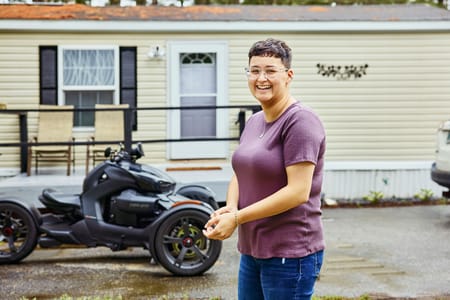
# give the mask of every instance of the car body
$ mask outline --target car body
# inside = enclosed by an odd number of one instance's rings
[[[450,189],[450,120],[442,123],[439,128],[437,134],[436,141],[437,145],[435,161],[432,165],[431,170],[431,177],[433,181],[442,186],[446,187]],[[445,194],[449,195],[448,192],[444,192],[444,197]]]

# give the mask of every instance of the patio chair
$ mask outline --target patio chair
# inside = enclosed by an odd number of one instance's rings
[[[96,109],[128,109],[128,104],[113,105],[111,104],[96,104],[94,127],[95,127],[94,135],[90,137],[89,141],[93,142],[94,144],[88,144],[86,154],[86,175],[89,171],[89,165],[91,158],[93,168],[97,162],[105,160],[104,150],[110,145],[101,144],[95,146],[95,142],[100,142],[117,141],[117,143],[124,141],[124,114],[123,110],[114,110],[108,111]]]
[[[47,109],[53,111],[40,111],[38,119],[38,129],[37,136],[33,137],[31,142],[38,143],[67,143],[67,145],[54,145],[32,146],[28,146],[27,173],[29,177],[31,173],[31,166],[34,159],[35,165],[35,172],[38,173],[38,166],[40,162],[61,163],[65,163],[67,166],[67,176],[69,176],[71,172],[71,164],[75,165],[75,157],[73,154],[73,150],[72,143],[75,141],[72,135],[73,121],[73,111],[61,111],[64,110],[69,110],[75,108],[72,106],[39,105],[39,109]]]

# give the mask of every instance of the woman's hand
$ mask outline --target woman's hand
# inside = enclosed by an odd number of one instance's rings
[[[238,194],[238,182],[236,176],[237,175],[233,175],[228,186],[226,206],[218,209],[210,215],[210,219],[205,225],[203,233],[206,237],[210,239],[223,240],[231,236],[236,228],[238,224],[237,220]]]
[[[210,239],[222,240],[226,239],[232,235],[237,226],[236,218],[237,214],[237,210],[235,208],[227,207],[222,207],[214,212],[211,216],[210,220],[205,224],[205,229],[203,230],[203,234]]]

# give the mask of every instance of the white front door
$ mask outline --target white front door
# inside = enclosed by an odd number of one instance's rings
[[[209,106],[223,106],[228,105],[227,92],[227,46],[226,42],[202,41],[177,41],[168,43],[168,84],[169,106],[176,107]],[[228,113],[226,109],[177,109],[169,111],[168,123],[169,139],[205,139],[224,138],[228,137]],[[168,159],[226,158],[228,152],[228,141],[205,141],[173,142],[168,144]]]

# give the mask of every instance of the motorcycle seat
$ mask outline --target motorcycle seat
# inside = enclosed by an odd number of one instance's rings
[[[44,189],[42,193],[39,197],[39,199],[47,208],[56,210],[64,212],[71,212],[80,209],[80,199],[79,195],[70,194],[66,194],[60,193],[52,189]]]

